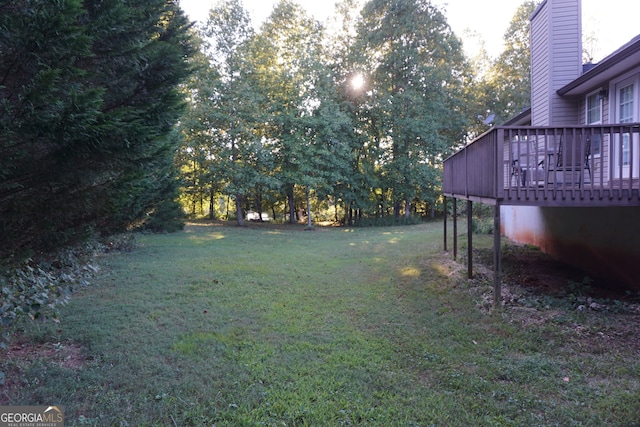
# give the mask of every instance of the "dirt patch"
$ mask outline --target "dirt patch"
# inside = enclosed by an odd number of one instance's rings
[[[41,363],[58,366],[69,370],[76,371],[82,369],[87,361],[82,348],[79,344],[69,342],[45,343],[37,343],[29,342],[23,339],[16,339],[5,349],[0,351],[0,358],[2,362],[0,369],[3,375],[0,382],[0,405],[8,405],[16,390],[24,386],[22,379],[24,370],[35,363]]]
[[[600,279],[594,279],[587,273],[579,269],[555,259],[538,248],[530,245],[508,244],[503,246],[502,253],[502,270],[503,282],[519,286],[535,293],[558,297],[577,292],[589,297],[601,299],[614,299],[640,302],[640,293],[633,291],[626,291],[617,284]],[[492,249],[479,249],[474,251],[474,259],[491,272],[493,268],[493,254]]]
[[[8,349],[4,351],[3,358],[6,360],[19,360],[23,362],[32,362],[38,360],[44,360],[67,369],[75,370],[80,369],[84,366],[85,360],[81,346],[74,343],[47,343],[39,344],[24,342],[18,342],[10,345]]]
[[[615,348],[620,351],[640,351],[640,292],[622,290],[614,284],[590,279],[587,273],[557,260],[530,245],[507,244],[503,246],[502,267],[502,305],[512,322],[518,323],[525,327],[544,327],[547,323],[559,326],[564,332],[564,339],[578,343],[586,351],[609,351]],[[467,282],[469,291],[483,310],[493,310],[493,253],[491,249],[479,249],[474,251],[474,279]]]

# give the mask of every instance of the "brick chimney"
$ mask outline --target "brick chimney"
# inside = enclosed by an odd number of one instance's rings
[[[575,104],[579,100],[562,99],[556,91],[580,76],[582,71],[582,49],[581,0],[544,0],[531,17],[531,33],[530,37],[531,61],[531,80],[532,126],[553,126],[574,125],[580,121],[576,116],[578,109]]]

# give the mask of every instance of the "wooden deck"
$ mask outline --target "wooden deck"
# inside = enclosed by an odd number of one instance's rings
[[[494,205],[494,230],[500,230],[500,205],[572,207],[589,207],[640,206],[640,123],[620,125],[569,127],[496,127],[484,134],[444,161],[443,191],[446,211],[447,198],[453,198],[454,207],[458,199],[467,200],[468,278],[473,277],[472,254],[472,206],[475,201]],[[499,305],[501,298],[501,247],[500,232],[494,232],[494,305]],[[454,214],[453,253],[457,257],[457,222]],[[445,214],[444,227],[444,247],[447,251],[447,219]]]
[[[445,196],[460,199],[507,205],[586,207],[591,206],[640,206],[640,124],[570,127],[497,127],[484,134],[444,161],[443,191]]]

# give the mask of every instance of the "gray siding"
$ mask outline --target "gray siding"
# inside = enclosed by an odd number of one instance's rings
[[[576,108],[576,103],[564,100],[557,95],[556,91],[580,76],[582,68],[581,25],[581,0],[545,0],[531,19],[531,59],[532,81],[532,125],[536,126],[563,125],[575,124],[578,120]]]
[[[549,30],[548,7],[546,0],[540,6],[533,18],[531,22],[531,40],[530,44],[531,54],[531,86],[532,105],[531,109],[532,119],[532,125],[546,126],[550,124],[550,106],[548,94],[548,82],[550,77],[549,62],[549,43],[547,43]]]

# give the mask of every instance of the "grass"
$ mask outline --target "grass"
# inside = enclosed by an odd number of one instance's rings
[[[449,255],[441,254],[441,224],[359,229],[252,226],[243,228],[193,223],[182,233],[138,237],[138,247],[134,252],[105,255],[100,261],[103,270],[93,285],[76,294],[62,312],[62,324],[28,324],[16,338],[60,351],[77,348],[78,363],[63,363],[68,357],[5,357],[1,363],[12,387],[3,404],[63,404],[67,425],[206,426],[625,426],[640,425],[640,367],[637,340],[612,334],[619,322],[638,321],[632,314],[602,314],[569,310],[517,307],[486,311],[476,300],[478,286],[490,290],[490,283],[467,282]]]

